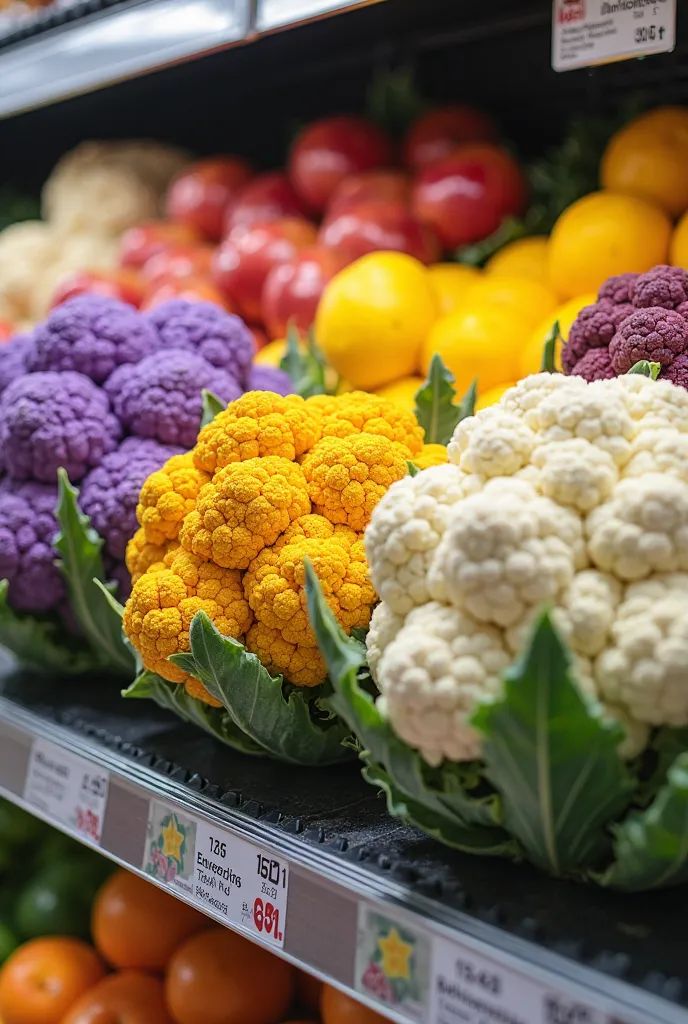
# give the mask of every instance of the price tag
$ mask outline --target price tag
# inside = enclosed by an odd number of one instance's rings
[[[56,744],[37,738],[32,745],[24,791],[24,800],[54,821],[69,828],[95,844],[100,844],[109,785],[109,776],[86,759],[65,750]]]
[[[264,852],[256,845],[200,820],[195,819],[153,800],[150,805],[147,840],[143,868],[147,874],[186,894],[202,911],[279,947],[283,947],[288,893],[289,869],[287,861]]]
[[[553,0],[552,65],[556,72],[673,50],[675,45],[676,6],[674,0]]]
[[[434,949],[430,1011],[430,1021],[434,1024],[483,1024],[497,1020],[502,1024],[611,1024],[611,1018],[574,997],[570,997],[472,950],[465,949],[458,944],[437,938]]]

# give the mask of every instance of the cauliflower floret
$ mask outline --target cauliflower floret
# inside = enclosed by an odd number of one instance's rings
[[[371,434],[354,434],[345,438],[325,437],[303,459],[302,466],[314,510],[334,523],[342,523],[361,533],[367,525],[374,508],[392,484],[406,476],[411,453],[406,447],[383,436]]]
[[[612,628],[612,643],[595,661],[595,675],[603,699],[624,709],[638,722],[679,727],[688,725],[688,576],[683,574],[671,574],[629,586]]]
[[[542,445],[534,450],[532,456],[532,465],[538,469],[537,486],[544,495],[565,506],[571,506],[579,512],[586,512],[594,508],[608,497],[619,478],[618,470],[611,456],[608,452],[581,438],[574,438],[558,443],[554,442]]]
[[[661,307],[667,309],[674,310],[688,300],[688,273],[681,267],[665,265],[659,265],[638,276],[634,283],[632,291],[632,302],[636,308]]]
[[[618,275],[614,275],[608,278],[599,289],[598,300],[608,300],[615,304],[626,304],[632,301],[634,285],[640,274],[633,272],[627,272]]]
[[[543,399],[536,408],[526,414],[526,420],[533,430],[539,431],[543,442],[561,442],[571,438],[582,438],[608,452],[618,466],[622,466],[631,455],[631,442],[635,435],[637,428],[622,399],[609,384],[614,382],[602,381],[586,384],[581,378],[571,377],[565,379],[580,382],[580,387],[573,389],[558,389]]]
[[[450,507],[469,494],[480,489],[481,479],[464,473],[456,466],[448,465],[429,469],[413,477],[407,476],[393,484],[375,508],[365,535],[365,546],[375,590],[396,614],[405,615],[414,607],[428,601],[427,575],[433,556],[446,527]]]
[[[260,388],[248,386],[254,348],[253,339],[249,330],[239,317],[228,313],[211,302],[198,301],[194,302],[178,297],[162,303],[149,312],[148,318],[155,327],[165,348],[186,350],[202,357],[213,366],[226,371],[246,390],[273,390],[273,388]],[[213,392],[222,397],[213,387]]]
[[[496,478],[486,484],[484,490],[452,506],[444,535],[435,553],[428,576],[428,589],[435,600],[447,600],[480,621],[508,627],[524,617],[529,607],[556,600],[571,582],[575,571],[584,567],[586,562],[580,517],[541,496],[525,481]]]
[[[534,430],[538,429],[537,409],[542,401],[558,392],[567,393],[574,393],[584,388],[586,384],[578,377],[568,377],[561,374],[543,372],[531,375],[523,379],[515,386],[506,391],[499,403],[499,407],[506,411],[522,415],[529,426]],[[535,414],[534,422],[530,422],[530,414]],[[479,416],[483,415],[489,410],[482,410]]]
[[[192,452],[169,458],[161,469],[149,475],[142,486],[136,511],[137,519],[143,529],[147,542],[157,545],[177,538],[182,522],[186,515],[194,510],[200,489],[210,480],[209,475],[195,468]]]
[[[33,294],[36,280],[61,256],[58,240],[51,226],[38,221],[24,221],[10,226],[0,233],[0,303],[5,307],[10,320],[20,321],[30,318]]]
[[[201,487],[195,508],[183,521],[179,536],[182,546],[187,550],[227,568],[245,569],[264,547],[272,545],[293,520],[311,511],[305,479],[300,467],[287,459],[276,456],[267,456],[229,464],[215,474],[211,482]]]
[[[614,719],[620,723],[624,730],[626,735],[617,748],[618,755],[624,760],[631,760],[639,755],[646,749],[650,735],[650,728],[646,723],[637,721],[623,708],[617,705],[602,704],[605,717]]]
[[[423,431],[413,414],[401,408],[395,403],[387,399],[359,391],[353,391],[337,398],[331,406],[326,404],[321,405],[322,417],[322,436],[344,438],[360,433],[383,436],[406,446],[413,455],[419,453],[423,445]]]
[[[455,761],[471,761],[481,753],[481,736],[467,721],[479,702],[497,697],[501,691],[501,676],[511,660],[498,631],[475,621],[458,609],[431,602],[412,611],[396,636],[385,649],[377,668],[382,694],[376,705],[398,735],[419,752],[428,764],[436,767],[445,758]]]
[[[622,321],[609,345],[609,352],[615,372],[624,375],[637,361],[644,360],[659,362],[663,367],[671,365],[674,358],[688,349],[688,322],[676,311],[657,306],[638,310]]]
[[[153,566],[162,567],[163,560],[168,552],[179,547],[178,541],[173,540],[156,544],[147,540],[144,529],[140,527],[126,545],[125,564],[131,578],[132,585],[136,583],[139,578]]]
[[[264,667],[271,673],[281,674],[295,686],[314,687],[323,684],[327,674],[327,668],[317,646],[308,646],[290,643],[285,640],[280,630],[256,621],[246,634],[246,649],[257,656]]]
[[[446,446],[439,444],[430,443],[424,444],[420,452],[414,456],[413,461],[420,470],[424,470],[435,466],[447,464],[448,460],[448,450]]]
[[[218,415],[200,431],[194,452],[194,461],[197,468],[210,474],[230,464],[265,456],[278,456],[292,460],[308,451],[319,439],[321,434],[320,416],[308,408],[304,399],[295,395],[279,396],[271,392],[248,392]]]
[[[571,374],[581,377],[590,383],[596,380],[607,380],[616,376],[609,353],[608,348],[590,349],[582,358],[574,364]]]
[[[489,414],[469,417],[458,424],[448,448],[449,461],[457,465],[467,473],[481,474],[487,477],[510,476],[529,463],[534,449],[538,441],[537,435],[525,424],[521,414],[506,411],[498,404],[485,411]]]
[[[325,540],[334,539],[348,547],[357,540],[361,539],[359,534],[345,525],[332,523],[323,516],[313,513],[309,513],[296,519],[278,539],[273,546],[273,550],[278,550],[297,539],[314,539]]]
[[[615,399],[622,401],[638,429],[647,429],[654,426],[670,426],[682,432],[688,432],[688,393],[685,389],[675,386],[667,380],[655,380],[640,374],[627,374],[620,376],[609,382],[600,382],[597,386],[602,393],[613,393]]]
[[[43,199],[45,214],[58,231],[66,235],[84,233],[117,236],[131,226],[155,218],[158,211],[158,196],[150,184],[125,167],[102,164],[82,167],[78,175],[53,175],[45,187]]]
[[[373,610],[366,638],[367,658],[368,667],[372,678],[380,689],[380,683],[377,670],[380,658],[391,641],[395,638],[405,621],[405,616],[395,614],[385,601],[380,601]]]
[[[653,572],[688,569],[688,483],[660,473],[650,473],[643,476],[621,480],[615,487],[609,500],[589,514],[586,524],[590,557],[599,568],[612,572],[623,580],[639,580]]]
[[[633,454],[623,471],[623,478],[644,476],[650,473],[657,472],[670,475],[688,483],[688,435],[668,427],[659,427],[652,429],[641,429],[633,443]]]
[[[571,374],[575,372],[574,367],[588,354],[594,350],[606,349],[614,336],[619,325],[624,319],[635,311],[631,304],[615,305],[606,299],[593,305],[587,306],[580,311],[571,327],[568,339],[562,350],[561,360],[564,373]]]

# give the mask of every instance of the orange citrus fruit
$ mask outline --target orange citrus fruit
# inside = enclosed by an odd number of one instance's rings
[[[4,1024],[59,1024],[73,1003],[105,975],[105,967],[97,953],[84,941],[69,937],[37,938],[18,948],[5,962],[0,972],[0,1017]]]
[[[623,127],[612,136],[605,150],[601,165],[601,182],[605,189],[640,197],[654,203],[674,219],[688,209],[688,110],[681,107],[660,107],[639,116]]]
[[[321,999],[321,1012],[322,1024],[389,1024],[388,1019],[346,994],[331,986],[324,984]]]
[[[135,971],[124,971],[109,975],[87,991],[73,1004],[59,1024],[174,1024],[165,1004],[164,984],[161,979]]]

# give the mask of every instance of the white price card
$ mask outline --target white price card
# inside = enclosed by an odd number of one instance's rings
[[[673,50],[675,45],[676,0],[553,0],[552,51],[552,65],[555,71],[562,71]]]
[[[259,846],[201,820],[196,819],[153,800],[150,806],[143,870],[152,877],[187,895],[200,910],[279,947],[284,945],[289,875],[288,861],[262,850]]]
[[[490,1024],[497,1021],[501,1024],[611,1024],[611,1019],[607,1014],[599,1012],[585,1002],[502,965],[488,957],[448,940],[436,939],[434,949],[430,1006],[430,1024]]]
[[[46,740],[36,738],[32,745],[24,790],[24,800],[56,823],[67,827],[94,843],[100,845],[109,786],[109,775],[90,761]]]

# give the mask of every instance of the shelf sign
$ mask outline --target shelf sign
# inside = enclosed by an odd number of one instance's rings
[[[393,1009],[414,1021],[421,1022],[426,1020],[430,979],[431,941],[427,934],[405,919],[396,915],[391,916],[387,910],[382,911],[361,902],[358,909],[358,921],[354,987],[356,991]]]
[[[96,845],[100,844],[109,786],[109,775],[86,759],[67,751],[63,747],[37,737],[32,744],[23,796],[26,803],[40,811],[55,824],[69,828],[72,832]]]
[[[555,71],[563,71],[674,50],[675,43],[676,0],[553,0],[552,65]]]
[[[221,828],[189,816],[157,801],[151,801],[143,866],[145,873],[186,896],[199,910],[280,948],[284,946],[289,875],[288,862]]]

